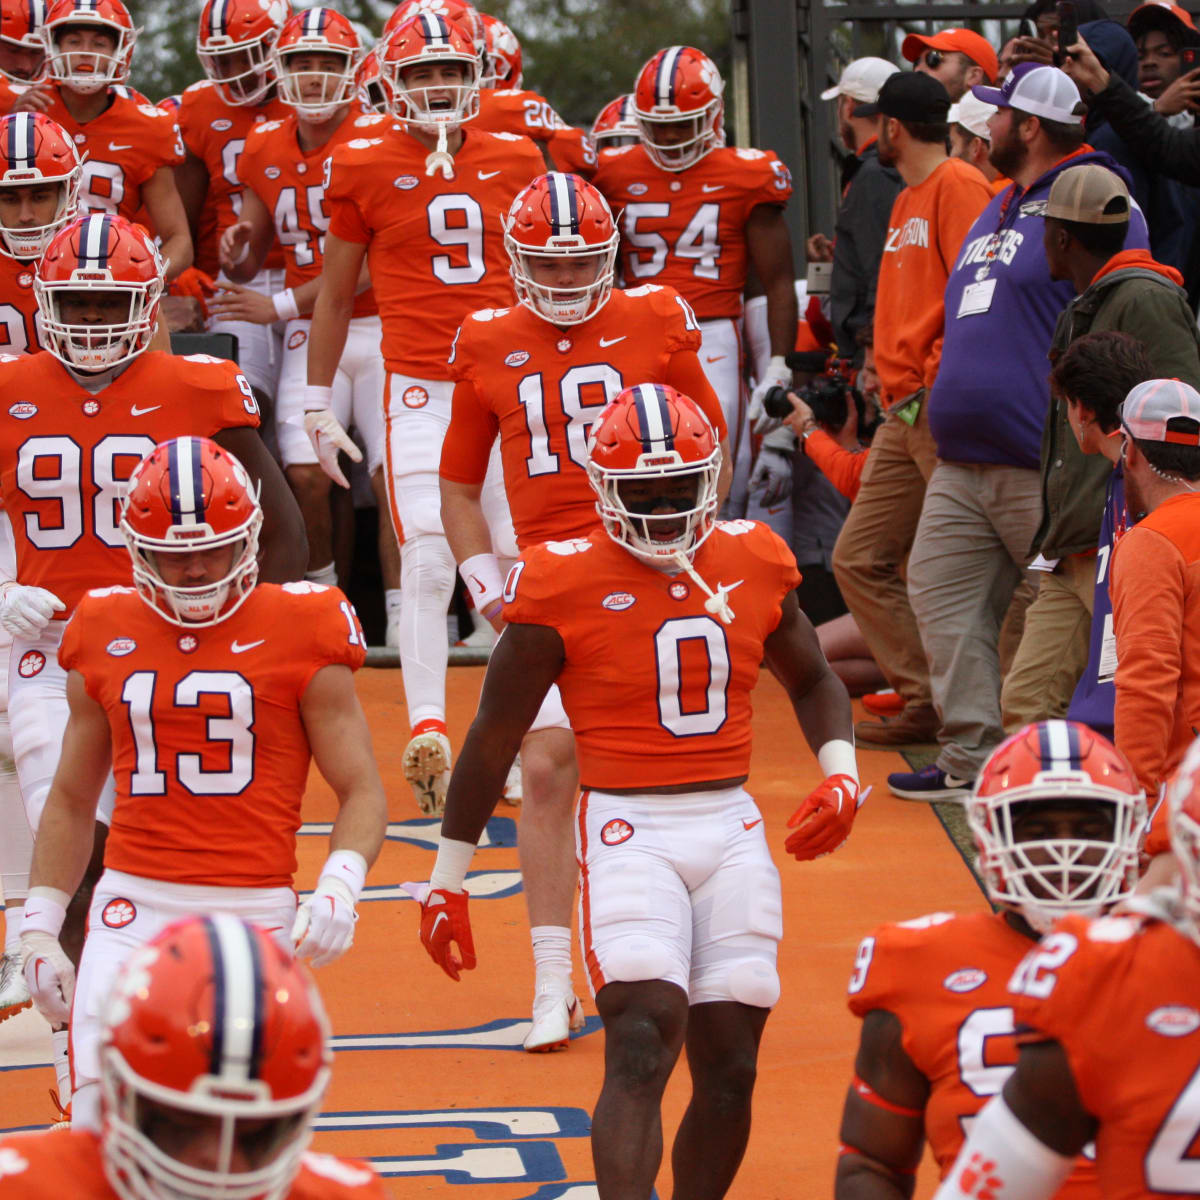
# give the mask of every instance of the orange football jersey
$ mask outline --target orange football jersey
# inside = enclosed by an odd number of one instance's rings
[[[516,89],[483,89],[480,94],[480,110],[473,122],[474,127],[495,133],[522,134],[545,146],[557,170],[590,177],[596,169],[597,157],[591,141],[583,131],[567,124],[543,96],[533,91]]]
[[[35,353],[42,348],[37,306],[33,291],[33,282],[37,263],[19,260],[0,254],[0,354],[14,355]]]
[[[81,212],[107,211],[135,221],[141,205],[141,188],[161,166],[174,167],[184,161],[184,146],[173,114],[144,102],[139,93],[123,94],[123,89],[112,89],[112,102],[102,114],[83,124],[76,122],[67,109],[57,88],[52,88],[47,114],[73,137],[83,162],[79,201]]]
[[[1104,1200],[1134,1200],[1145,1196],[1189,1198],[1200,1194],[1200,997],[1200,946],[1167,923],[1137,916],[1113,916],[1091,921],[1067,917],[1026,958],[1012,978],[1010,998],[1018,1025],[1030,1027],[1023,1040],[1035,1041],[1047,1036],[1059,1042],[1066,1052],[1082,1106],[1100,1123],[1096,1142],[1098,1175]]]
[[[715,148],[683,172],[668,172],[653,164],[640,144],[602,150],[593,180],[620,219],[622,275],[627,286],[651,280],[671,285],[687,299],[701,320],[740,316],[749,260],[744,228],[752,210],[763,203],[783,207],[793,192],[788,168],[770,151],[727,147]]]
[[[10,403],[0,402],[0,499],[12,523],[17,550],[17,578],[21,583],[49,589],[65,603],[66,611],[55,616],[64,620],[87,589],[131,582],[130,559],[118,526],[123,487],[136,463],[159,442],[181,435],[210,436],[228,427],[259,425],[258,407],[249,384],[234,363],[201,355],[176,357],[160,352],[143,352],[112,382],[95,394],[82,387],[50,353],[0,358],[0,392]]]
[[[259,585],[238,610],[216,625],[191,629],[171,623],[151,609],[132,588],[100,589],[84,595],[65,631],[58,658],[64,669],[80,671],[89,695],[104,708],[110,720],[116,802],[105,854],[105,866],[131,874],[179,883],[247,887],[290,886],[296,866],[295,843],[311,755],[299,702],[313,675],[323,666],[342,663],[356,670],[365,660],[364,638],[352,607],[339,590],[303,582]]]
[[[62,1127],[44,1131],[13,1134],[0,1139],[0,1200],[118,1200],[118,1195],[106,1180],[98,1133]],[[303,1156],[301,1168],[286,1197],[292,1200],[386,1200],[387,1194],[382,1181],[366,1163],[309,1152]]]
[[[325,208],[325,178],[334,150],[378,124],[378,118],[353,109],[344,117],[323,145],[307,153],[299,145],[297,117],[293,114],[282,120],[262,123],[247,133],[239,165],[240,179],[257,195],[274,219],[278,243],[283,247],[286,267],[285,282],[290,289],[320,276],[329,218]],[[372,288],[356,295],[352,317],[373,316],[378,311]]]
[[[387,117],[375,117],[374,132],[346,143],[334,151],[331,178],[326,190],[331,232],[344,240],[366,245],[372,281],[383,324],[382,351],[389,371],[429,380],[449,380],[447,361],[456,330],[471,311],[512,305],[514,298],[500,224],[517,193],[545,169],[540,153],[527,138],[465,127],[463,144],[455,157],[455,176],[447,181],[440,171],[426,175],[427,149]]]
[[[1017,1050],[1013,1008],[1007,985],[1013,971],[1035,943],[1012,928],[1002,915],[983,912],[959,915],[939,913],[879,927],[860,942],[848,988],[850,1010],[860,1018],[877,1009],[889,1012],[901,1023],[903,1049],[931,1086],[924,1114],[925,1133],[942,1177],[951,1169],[974,1118],[991,1096],[998,1094],[1015,1065]],[[1081,1157],[1073,1174],[1057,1195],[1075,1200],[1099,1198],[1094,1164]]]
[[[584,539],[549,542],[532,548],[512,569],[505,586],[505,621],[554,627],[562,639],[566,659],[557,680],[575,738],[582,785],[591,789],[656,787],[745,777],[749,770],[751,746],[751,694],[758,677],[764,642],[780,621],[782,600],[801,580],[788,546],[764,524],[742,520],[720,523],[697,551],[692,565],[710,587],[738,585],[729,600],[736,618],[727,626],[704,610],[708,596],[684,574],[671,576],[634,557],[599,528]]]
[[[493,441],[499,431],[506,490],[519,546],[586,535],[597,525],[595,495],[586,477],[586,443],[593,418],[625,387],[637,383],[668,383],[697,401],[723,438],[726,426],[720,405],[696,357],[701,335],[691,311],[673,289],[650,285],[627,292],[614,290],[603,310],[587,321],[563,331],[522,306],[473,313],[462,326],[451,353],[450,372],[456,381],[451,422],[443,445],[441,475],[461,483],[483,482]]]
[[[227,103],[216,86],[207,78],[190,86],[182,93],[178,121],[185,148],[203,162],[208,174],[209,184],[200,218],[194,265],[215,277],[219,270],[218,247],[221,233],[239,218],[243,185],[238,168],[247,133],[262,122],[285,119],[294,111],[274,97],[257,106],[238,106]],[[277,245],[272,247],[264,264],[265,268],[283,268],[283,250]]]

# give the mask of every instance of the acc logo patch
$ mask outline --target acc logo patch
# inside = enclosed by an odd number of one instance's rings
[[[419,385],[412,385],[404,390],[401,397],[402,403],[410,409],[417,409],[423,407],[428,403],[429,395],[426,389]]]
[[[223,132],[232,128],[233,122],[225,118],[220,118],[211,121],[211,128],[219,132]]]
[[[1146,1024],[1149,1029],[1163,1036],[1175,1038],[1187,1036],[1200,1029],[1200,1012],[1190,1006],[1178,1004],[1169,1004],[1155,1009],[1146,1018]]]
[[[281,174],[280,168],[272,165],[265,168],[264,173],[266,177],[273,180],[279,178]]]
[[[126,655],[132,652],[136,649],[136,642],[132,639],[123,637],[114,639],[107,644],[106,651],[109,655],[118,657]]]
[[[634,182],[628,186],[627,191],[632,195],[637,196],[644,195],[649,190],[648,185],[642,182]]]
[[[403,175],[396,178],[393,185],[396,188],[402,190],[410,190],[418,186],[420,181],[416,176],[410,175]]]
[[[198,640],[194,635],[184,634],[179,637],[177,641],[177,646],[180,651],[184,653],[190,653],[196,651],[198,644]]]
[[[22,655],[18,665],[18,673],[23,678],[30,678],[40,673],[46,665],[46,657],[41,651],[31,650]]]
[[[668,593],[672,599],[679,601],[686,599],[690,593],[690,589],[687,584],[681,581],[675,581],[670,584],[668,588]]]
[[[948,990],[957,994],[964,994],[975,990],[982,986],[987,980],[988,976],[983,970],[974,968],[963,968],[948,975],[943,981],[943,986]]]
[[[605,823],[601,830],[600,839],[605,845],[612,846],[618,845],[630,839],[634,832],[632,825],[622,818],[615,818]]]
[[[97,415],[100,411],[100,406],[99,402],[93,399],[89,399],[83,403],[82,408],[84,415],[91,417]]]
[[[107,903],[103,909],[101,916],[103,922],[107,927],[117,929],[125,927],[136,918],[137,910],[133,902],[123,898],[115,898]]]
[[[519,367],[525,364],[530,358],[530,353],[526,351],[516,351],[509,354],[504,361],[506,366],[513,367]]]
[[[289,349],[295,349],[303,345],[307,338],[306,330],[298,329],[291,334],[288,339],[287,345]]]
[[[10,406],[8,410],[9,415],[17,419],[28,419],[35,415],[38,411],[37,405],[27,402],[17,402]]]
[[[609,611],[624,611],[632,607],[636,602],[636,597],[627,592],[611,592],[602,601],[602,606]]]

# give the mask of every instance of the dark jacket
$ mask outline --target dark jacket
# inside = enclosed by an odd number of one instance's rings
[[[1145,251],[1124,251],[1109,261],[1087,288],[1061,313],[1049,355],[1054,361],[1071,343],[1086,333],[1115,330],[1133,335],[1145,344],[1156,377],[1180,379],[1200,389],[1200,335],[1177,272],[1153,260]],[[1050,559],[1096,549],[1111,466],[1102,455],[1083,455],[1067,422],[1065,402],[1056,400],[1050,407],[1043,435],[1041,462],[1044,515],[1033,547]]]
[[[873,140],[858,155],[859,165],[843,195],[835,222],[834,254],[830,290],[830,312],[839,354],[846,358],[856,358],[859,352],[855,339],[856,332],[873,321],[878,275],[893,201],[904,185],[897,171],[880,163],[876,144]]]
[[[1108,122],[1148,171],[1164,175],[1190,185],[1200,185],[1200,127],[1177,129],[1151,107],[1115,72],[1110,72],[1109,83],[1102,91],[1091,96],[1087,102]]]

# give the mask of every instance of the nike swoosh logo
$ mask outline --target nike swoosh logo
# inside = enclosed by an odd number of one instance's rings
[[[725,185],[721,185],[703,184],[701,189],[703,193],[707,194],[724,189]]]
[[[837,811],[840,813],[845,796],[843,789],[839,786],[835,786],[832,790],[836,798],[837,804]]]
[[[724,359],[727,356],[723,354],[722,355],[710,356],[706,356],[706,361],[711,364]]]
[[[499,170],[487,172],[481,171],[476,172],[480,181],[485,181],[494,177],[500,174]]]
[[[486,587],[482,581],[476,578],[473,578],[473,583],[480,594],[486,593]]]
[[[761,817],[757,819],[749,821],[743,820],[742,822],[745,830],[750,830],[760,823],[761,823],[762,819]]]
[[[110,142],[109,145],[109,150],[115,152],[125,151],[133,148],[132,144],[128,145],[121,145]]]
[[[141,416],[156,411],[162,407],[162,405],[155,405],[142,408],[132,404],[130,411],[131,416]]]
[[[606,348],[626,340],[627,335],[621,335],[621,336],[610,338],[601,337],[599,340],[599,346],[602,348]]]
[[[444,921],[448,921],[447,914],[443,912],[438,914],[430,930],[429,939],[432,942],[435,938],[440,924]]]
[[[253,649],[264,644],[266,639],[260,639],[250,643],[241,644],[235,639],[231,646],[232,653],[239,654]]]

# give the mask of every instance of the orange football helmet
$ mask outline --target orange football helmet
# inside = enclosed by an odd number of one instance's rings
[[[384,25],[380,41],[388,39],[395,30],[423,12],[432,13],[460,26],[465,30],[474,48],[477,57],[481,59],[486,52],[486,29],[480,12],[467,0],[401,0]]]
[[[652,562],[670,561],[681,555],[689,559],[713,530],[718,503],[717,487],[722,453],[712,425],[694,401],[668,385],[644,384],[624,389],[599,413],[589,441],[588,477],[599,498],[597,510],[610,537],[639,558]]]
[[[0,76],[18,85],[27,85],[43,79],[47,71],[45,42],[40,30],[46,18],[46,5],[44,0],[0,0]]]
[[[290,0],[206,0],[200,15],[197,37],[197,55],[207,78],[214,83],[227,103],[237,106],[251,106],[264,99],[275,81],[274,69],[270,55],[281,28],[292,15]]]
[[[85,372],[104,371],[128,361],[146,349],[153,335],[164,284],[164,264],[153,241],[142,227],[115,215],[96,213],[75,219],[53,236],[40,261],[33,286],[47,348],[68,367]],[[100,321],[66,321],[62,301],[94,292],[93,311]],[[123,297],[126,308],[121,320],[115,320],[102,308],[116,296]]]
[[[53,235],[76,215],[82,165],[73,140],[57,123],[42,113],[21,112],[0,117],[0,144],[6,164],[0,176],[0,191],[7,192],[52,183],[59,185],[59,199],[53,218],[44,225],[6,226],[0,211],[0,253],[21,260],[39,259]]]
[[[634,112],[641,140],[650,159],[665,171],[681,171],[692,165],[722,142],[723,80],[714,62],[696,48],[673,46],[658,52],[641,68],[634,90]]]
[[[355,82],[358,95],[361,102],[365,107],[379,114],[391,114],[393,106],[389,87],[383,77],[380,66],[379,53],[380,46],[376,46],[367,52],[362,59],[356,72]]]
[[[979,852],[978,869],[993,902],[1020,913],[1038,932],[1046,932],[1058,918],[1068,913],[1096,915],[1132,894],[1138,878],[1139,854],[1146,826],[1146,800],[1131,766],[1111,742],[1081,723],[1051,719],[1027,726],[998,746],[980,772],[972,794],[966,802],[966,816]],[[1048,827],[1054,809],[1067,809],[1059,819],[1067,824],[1068,833]],[[1023,826],[1041,816],[1045,825],[1032,830]]]
[[[421,127],[454,129],[479,114],[480,61],[466,29],[461,25],[435,12],[421,10],[388,35],[381,59],[381,76],[391,92],[394,116]],[[428,80],[410,84],[405,76],[430,65],[462,63],[461,80],[458,84],[443,84]]]
[[[1200,740],[1190,747],[1168,787],[1166,796],[1169,837],[1172,849],[1179,865],[1181,890],[1190,936],[1200,944]]]
[[[42,32],[48,60],[49,76],[57,82],[81,93],[93,93],[112,84],[124,84],[128,77],[138,30],[134,28],[130,14],[121,0],[56,0],[48,11]],[[58,45],[59,33],[67,26],[94,26],[108,31],[115,39],[114,49],[108,54],[90,50],[62,51]]]
[[[311,976],[265,932],[225,913],[181,919],[132,953],[119,972],[104,1006],[100,1042],[102,1103],[101,1151],[109,1181],[122,1200],[170,1197],[180,1200],[275,1200],[288,1194],[300,1166],[331,1071],[330,1026]]]
[[[633,94],[625,94],[611,101],[603,107],[594,122],[590,134],[597,150],[613,148],[637,143],[640,139],[640,130],[633,109]]]
[[[347,18],[332,8],[319,7],[302,10],[287,21],[281,30],[272,52],[272,59],[279,86],[280,99],[308,119],[318,123],[328,120],[354,99],[356,73],[362,48],[357,32]],[[342,61],[340,71],[295,70],[290,64],[297,58],[312,54],[332,55]]]
[[[518,300],[541,317],[559,326],[573,325],[589,319],[604,306],[612,292],[619,235],[607,202],[598,190],[577,175],[553,172],[537,177],[515,197],[504,222],[504,244],[510,258],[510,270]]]
[[[520,89],[522,85],[522,52],[520,43],[512,29],[502,20],[487,13],[480,13],[485,35],[485,55],[481,87],[485,89]]]
[[[136,466],[130,478],[119,524],[132,560],[134,582],[143,600],[171,623],[193,627],[214,625],[227,618],[243,604],[258,580],[257,550],[262,514],[257,491],[239,460],[207,438],[181,437],[160,444]],[[162,567],[172,553],[213,550],[233,546],[227,572],[217,580],[203,579],[193,584],[166,581]]]

